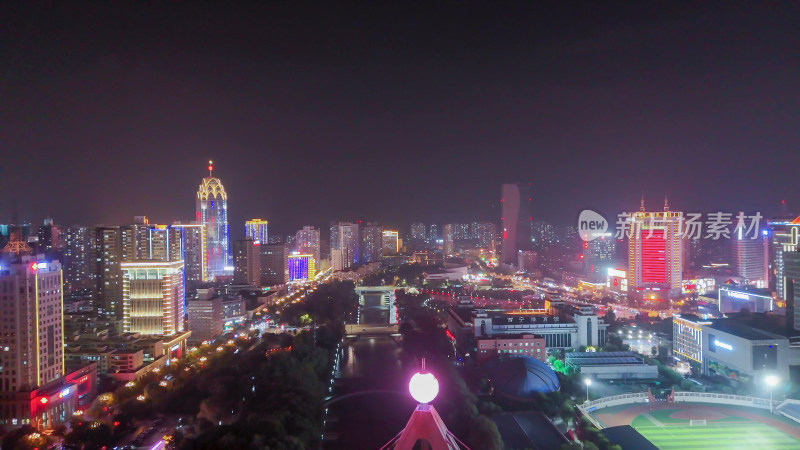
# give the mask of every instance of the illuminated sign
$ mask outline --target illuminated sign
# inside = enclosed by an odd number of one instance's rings
[[[47,268],[47,263],[45,262],[41,262],[37,263],[37,268],[42,269],[43,269]]]
[[[61,398],[67,397],[71,392],[69,388],[66,388],[59,392],[58,397]]]
[[[749,294],[733,291],[726,291],[728,296],[744,300],[749,300],[750,298]]]
[[[731,345],[721,341],[715,339],[714,341],[714,345],[717,347],[725,349],[731,351],[733,350],[733,347]]]
[[[608,271],[608,276],[613,277],[621,278],[625,278],[627,275],[625,271],[624,270],[609,268]]]
[[[175,351],[179,349],[180,348],[180,344],[176,344],[171,347],[170,348],[171,351]]]

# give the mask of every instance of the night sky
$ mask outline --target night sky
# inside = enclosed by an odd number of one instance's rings
[[[610,214],[637,207],[642,192],[653,209],[660,209],[666,191],[675,210],[711,212],[723,209],[777,213],[780,200],[785,198],[791,210],[800,211],[800,2],[533,2],[517,3],[421,2],[406,4],[276,2],[261,6],[178,2],[34,2],[0,3],[0,190],[0,223],[11,220],[13,198],[18,198],[20,219],[37,222],[49,215],[61,224],[128,223],[134,215],[146,215],[161,224],[194,217],[195,193],[210,158],[228,191],[231,229],[240,236],[246,217],[266,218],[275,232],[293,231],[305,223],[326,227],[328,220],[375,220],[407,230],[407,223],[497,219],[501,182],[530,182],[534,185],[534,218],[570,224],[581,208],[592,207]]]

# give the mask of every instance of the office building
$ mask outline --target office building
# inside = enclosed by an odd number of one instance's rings
[[[132,224],[124,225],[119,228],[121,244],[121,257],[122,261],[131,261],[146,260],[150,258],[150,230],[156,225],[151,225],[146,216],[135,216]]]
[[[245,221],[245,236],[255,241],[266,244],[269,243],[268,232],[268,221],[255,218]]]
[[[313,255],[307,254],[292,254],[288,256],[288,281],[292,282],[313,280],[316,275],[316,268]]]
[[[259,285],[261,276],[261,265],[260,242],[249,238],[234,241],[233,253],[234,259],[234,284],[245,285],[243,284]]]
[[[761,230],[754,230],[751,236],[745,236],[743,228],[739,228],[731,237],[732,253],[731,251],[734,273],[735,275],[743,278],[745,283],[760,288],[767,288],[769,285],[769,242],[767,229]]]
[[[589,305],[574,306],[559,302],[552,302],[549,310],[542,309],[499,312],[495,311],[474,311],[472,321],[474,337],[476,341],[480,338],[502,335],[533,334],[544,337],[547,348],[578,348],[582,346],[591,346],[600,347],[605,345],[607,324],[594,313],[594,307]]]
[[[260,245],[261,257],[261,276],[260,285],[265,286],[280,285],[285,284],[288,280],[288,246],[285,244],[268,244],[266,245]]]
[[[768,222],[768,238],[770,242],[770,268],[769,272],[772,278],[770,282],[770,287],[774,288],[779,299],[783,299],[788,301],[787,291],[787,287],[785,283],[785,269],[784,252],[793,252],[797,251],[800,244],[800,216],[793,220],[773,220]]]
[[[45,219],[43,225],[38,228],[37,233],[38,239],[37,248],[39,252],[50,252],[62,249],[64,244],[62,229],[54,224],[53,219]]]
[[[773,299],[770,291],[763,289],[759,289],[746,286],[741,288],[727,285],[719,286],[718,293],[718,307],[720,312],[724,314],[737,313],[746,310],[752,313],[761,313],[768,312],[773,310]]]
[[[202,293],[198,291],[198,298],[187,302],[187,310],[189,331],[191,331],[190,342],[196,342],[211,341],[223,333],[223,319],[224,315],[222,298],[214,294],[213,289],[201,289]]]
[[[711,322],[700,318],[694,315],[676,315],[673,316],[673,353],[684,360],[690,360],[702,364],[703,360],[702,334],[704,325],[710,325]]]
[[[301,254],[312,254],[317,265],[321,262],[320,255],[320,231],[311,226],[304,226],[303,229],[297,231],[295,237],[296,249]]]
[[[663,212],[646,212],[643,200],[639,211],[628,214],[629,237],[628,260],[628,289],[636,291],[658,291],[668,293],[669,298],[680,295],[682,278],[682,226],[683,216],[681,212],[670,211],[666,200]]]
[[[209,160],[209,176],[204,178],[198,188],[196,203],[196,221],[204,225],[206,232],[206,256],[207,262],[206,275],[211,278],[232,273],[232,264],[229,245],[229,230],[227,214],[227,194],[220,180],[212,175],[213,165]]]
[[[207,268],[205,226],[199,223],[190,223],[184,224],[179,222],[169,226],[180,231],[183,248],[184,269],[187,285],[195,285],[207,281],[206,266]]]
[[[382,253],[382,228],[376,223],[368,223],[365,225],[360,227],[361,240],[360,245],[361,256],[360,261],[362,263],[367,263],[380,261]]]
[[[454,224],[445,224],[443,227],[443,255],[446,257],[455,255],[455,228]]]
[[[120,265],[123,260],[124,251],[123,250],[122,231],[119,226],[97,226],[93,228],[94,240],[94,249],[93,258],[95,262],[94,272],[96,284],[95,291],[97,295],[97,309],[98,313],[121,320],[123,316],[122,299],[122,273]]]
[[[518,184],[503,184],[501,197],[502,213],[501,219],[502,225],[502,257],[501,262],[505,264],[513,264],[517,262],[518,250],[529,250],[531,244],[532,218],[531,206],[532,196],[530,185]]]
[[[784,380],[789,380],[789,367],[797,358],[797,351],[790,347],[788,338],[777,334],[747,326],[733,319],[721,319],[710,321],[705,321],[694,316],[676,316],[673,320],[673,337],[674,353],[684,359],[700,363],[704,374],[710,376],[718,375],[737,383],[762,382],[765,375],[775,375]]]
[[[522,334],[518,335],[500,335],[493,337],[485,337],[476,339],[476,347],[477,349],[476,360],[479,365],[489,360],[497,358],[498,355],[521,356],[528,356],[543,362],[547,362],[547,349],[545,340],[543,337],[530,334]]]
[[[341,222],[331,225],[331,264],[334,270],[343,270],[359,263],[360,252],[359,243],[360,239],[359,224],[348,222]]]
[[[399,238],[398,231],[388,230],[384,230],[382,233],[382,242],[383,252],[387,254],[395,254],[399,253],[400,247],[400,243]]]
[[[417,242],[422,242],[426,241],[427,235],[426,231],[426,227],[424,223],[412,223],[410,227],[410,239]]]
[[[95,269],[96,262],[93,258],[94,239],[91,227],[81,226],[73,226],[66,228],[63,260],[64,282],[64,291],[70,298],[78,298],[91,299],[96,288],[95,279]]]
[[[775,375],[784,380],[789,380],[789,360],[793,358],[794,353],[790,349],[788,338],[773,333],[744,326],[730,319],[722,319],[705,326],[702,338],[703,352],[703,373],[708,376],[718,375],[739,383],[748,383],[752,381],[761,381],[767,375]]]
[[[5,252],[0,255],[0,330],[4,352],[0,350],[0,391],[5,392],[34,389],[52,382],[64,375],[62,274],[60,262],[44,260],[44,255],[30,255]]]
[[[151,261],[124,262],[120,264],[122,275],[123,333],[139,333],[145,335],[170,335],[184,331],[185,302],[184,265],[183,261]]]
[[[182,229],[160,225],[156,225],[149,229],[148,250],[148,257],[145,259],[164,261],[177,261],[184,260],[184,250]]]

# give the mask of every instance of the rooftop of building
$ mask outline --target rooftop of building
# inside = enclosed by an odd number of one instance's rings
[[[779,335],[785,337],[793,337],[799,333],[795,330],[788,330],[786,316],[770,312],[764,313],[746,313],[731,313],[726,316],[731,319],[735,320],[744,325],[761,330]]]
[[[491,417],[496,424],[498,429],[507,448],[557,448],[569,442],[564,436],[543,413],[536,411],[526,411],[522,412],[510,412],[497,414]]]
[[[751,286],[738,286],[731,284],[725,284],[718,286],[717,293],[722,290],[726,290],[735,292],[739,292],[757,295],[771,297],[772,295],[771,290],[767,289],[756,288]]]
[[[753,341],[782,339],[786,339],[786,337],[775,333],[754,328],[738,321],[737,319],[720,319],[713,321],[709,328],[723,332],[745,339]]]
[[[701,323],[710,322],[710,320],[704,319],[694,314],[679,314],[681,315],[676,315],[675,318],[679,318],[690,322],[697,323]]]
[[[570,352],[565,354],[565,361],[568,365],[577,366],[612,365],[621,365],[644,364],[644,360],[642,356],[634,352],[628,351],[622,351],[620,352]]]
[[[469,308],[458,306],[460,307],[452,307],[448,308],[448,313],[457,317],[465,324],[470,324],[472,321],[474,308]]]
[[[619,445],[624,450],[659,450],[656,446],[637,431],[631,425],[625,425],[621,426],[609,427],[599,431],[614,444]]]
[[[478,337],[475,339],[479,341],[482,340],[497,340],[530,339],[545,339],[542,336],[530,333],[520,333],[516,334],[499,334],[491,336]]]

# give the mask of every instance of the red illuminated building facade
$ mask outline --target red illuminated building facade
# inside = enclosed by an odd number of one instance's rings
[[[682,245],[681,236],[683,216],[681,212],[670,211],[666,201],[663,212],[645,212],[643,202],[639,212],[629,213],[629,242],[627,283],[629,291],[640,292],[647,299],[653,298],[664,299],[679,296],[681,292],[682,272]]]

